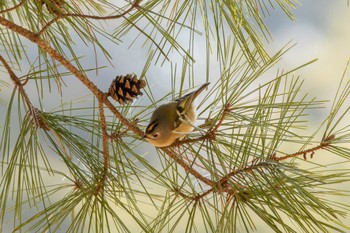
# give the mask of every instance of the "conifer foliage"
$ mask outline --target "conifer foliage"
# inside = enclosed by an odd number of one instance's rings
[[[327,116],[315,132],[309,133],[305,130],[310,124],[312,114],[327,106],[325,101],[310,96],[304,91],[302,78],[293,75],[315,60],[289,71],[280,72],[279,61],[290,48],[286,47],[271,55],[264,48],[269,32],[264,21],[271,11],[281,11],[291,18],[298,2],[287,0],[208,1],[200,0],[134,0],[116,1],[94,0],[1,0],[0,5],[0,105],[2,113],[0,119],[0,232],[255,232],[350,232],[346,218],[349,214],[349,192],[343,187],[349,187],[350,132],[349,123],[350,74],[347,64]],[[144,131],[154,108],[167,101],[184,95],[205,82],[212,83],[198,99],[198,119],[194,126],[194,131],[169,147],[155,148],[144,139]],[[122,55],[123,49],[131,51]],[[127,66],[120,65],[125,59]],[[170,87],[166,94],[161,91]]]

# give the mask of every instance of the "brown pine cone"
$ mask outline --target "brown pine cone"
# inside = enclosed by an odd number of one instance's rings
[[[146,81],[144,80],[139,80],[136,75],[132,74],[129,74],[125,75],[121,75],[116,77],[112,82],[109,89],[108,95],[121,104],[125,104],[129,102],[131,102],[140,95],[144,95],[143,94],[140,90],[146,86]]]

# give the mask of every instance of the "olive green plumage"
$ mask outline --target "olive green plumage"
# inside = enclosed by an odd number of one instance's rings
[[[162,105],[156,108],[151,117],[150,122],[146,129],[145,133],[145,137],[148,142],[157,147],[164,147],[169,146],[174,143],[177,139],[181,139],[193,130],[193,125],[197,118],[196,113],[196,106],[194,105],[194,101],[198,96],[210,83],[204,83],[201,87],[194,91],[182,97],[168,103]]]

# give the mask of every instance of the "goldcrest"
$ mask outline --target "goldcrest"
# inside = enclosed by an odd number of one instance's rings
[[[157,147],[166,147],[172,145],[177,139],[181,139],[193,130],[194,126],[193,125],[197,118],[196,113],[196,107],[194,101],[196,98],[210,83],[205,83],[195,91],[189,93],[184,96],[162,105],[155,109],[151,117],[150,122],[145,131],[145,137],[148,142]]]

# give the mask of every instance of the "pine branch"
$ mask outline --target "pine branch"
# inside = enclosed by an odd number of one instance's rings
[[[110,102],[102,91],[92,82],[74,66],[65,58],[61,55],[54,49],[44,40],[40,39],[38,35],[9,21],[1,17],[0,18],[0,22],[3,26],[7,27],[21,35],[36,44],[50,55],[54,59],[58,61],[68,70],[78,78],[98,99],[103,100],[104,104],[115,114],[118,119],[132,131],[140,136],[143,136],[143,132],[137,128],[121,115],[117,109]]]
[[[48,130],[48,128],[45,122],[42,118],[40,111],[35,107],[34,107],[29,98],[24,88],[24,85],[28,82],[28,78],[22,83],[15,73],[13,71],[9,65],[4,58],[0,55],[0,60],[6,69],[13,83],[18,90],[20,94],[23,98],[26,104],[29,111],[30,116],[34,121],[36,127],[41,128]]]
[[[98,182],[99,184],[96,190],[96,194],[98,194],[102,191],[104,191],[105,183],[106,183],[109,171],[110,164],[110,160],[108,144],[108,138],[107,127],[104,110],[102,98],[98,100],[101,125],[102,133],[102,137],[103,157],[103,161],[104,159],[103,166],[103,170],[101,176],[102,176],[100,181]]]
[[[143,137],[144,133],[121,114],[111,102],[107,99],[107,95],[103,92],[92,82],[74,66],[65,58],[61,55],[55,50],[45,41],[39,38],[39,36],[5,19],[0,17],[0,24],[1,24],[20,34],[35,43],[41,48],[47,52],[52,58],[58,61],[81,81],[97,98],[98,100],[103,102],[123,124],[130,130],[141,137]],[[192,169],[187,165],[175,154],[170,150],[165,148],[163,151],[172,158],[180,164],[184,169],[192,174],[197,178],[201,180],[205,183],[210,184],[211,182],[207,179],[200,175],[201,174]]]
[[[133,10],[138,8],[140,7],[139,4],[140,4],[142,0],[135,0],[133,4],[126,10],[121,14],[109,16],[97,16],[93,15],[75,14],[60,14],[58,15],[52,20],[45,25],[43,27],[38,33],[39,36],[45,32],[53,24],[62,19],[69,17],[83,18],[88,19],[101,20],[105,20],[118,19],[123,17],[129,13]]]
[[[297,152],[287,155],[280,157],[276,157],[276,153],[271,156],[271,159],[277,161],[281,161],[297,157],[301,155],[303,155],[304,160],[308,159],[306,158],[307,154],[310,154],[310,156],[312,159],[316,151],[323,149],[327,149],[330,145],[332,142],[332,141],[336,139],[335,135],[330,135],[329,137],[325,138],[321,141],[320,145],[316,146],[312,148]]]
[[[9,12],[15,10],[20,7],[25,3],[26,3],[27,0],[21,0],[18,4],[14,6],[4,10],[0,11],[0,14],[5,14],[3,13]]]

